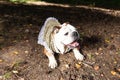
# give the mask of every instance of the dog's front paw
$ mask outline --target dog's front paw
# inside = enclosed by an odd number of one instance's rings
[[[83,61],[84,60],[84,56],[81,54],[79,53],[75,55],[75,58],[78,60]]]
[[[81,61],[84,60],[84,56],[81,54],[77,48],[74,48],[73,51],[76,59]]]
[[[56,67],[57,67],[57,63],[55,59],[51,59],[49,63],[49,67],[53,69]]]

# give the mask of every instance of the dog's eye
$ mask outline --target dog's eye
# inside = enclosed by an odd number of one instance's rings
[[[66,35],[67,37],[68,34],[68,32],[63,35]]]

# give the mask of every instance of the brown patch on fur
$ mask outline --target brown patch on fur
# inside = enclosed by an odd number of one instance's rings
[[[54,28],[60,29],[62,27],[60,26],[55,26]]]
[[[54,34],[58,32],[61,27],[59,26],[55,26],[52,32],[52,34]]]
[[[52,56],[53,54],[48,52],[44,47],[44,54],[47,56]]]
[[[65,25],[66,26],[70,23],[68,22],[62,23]]]
[[[67,47],[65,44],[64,49],[66,52]]]

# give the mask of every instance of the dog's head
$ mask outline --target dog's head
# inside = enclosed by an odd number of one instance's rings
[[[77,42],[77,41],[79,38],[79,34],[74,26],[71,25],[67,23],[65,23],[55,29],[54,31],[55,35],[55,38],[57,38],[57,40],[63,44],[71,47],[75,47],[79,45]]]

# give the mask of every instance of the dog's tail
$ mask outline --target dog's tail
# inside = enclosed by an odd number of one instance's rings
[[[52,17],[48,17],[50,18],[47,18],[45,22],[40,31],[38,38],[38,44],[44,45],[44,47],[46,43],[49,43],[50,39],[49,39],[54,27],[56,26],[60,26],[61,25],[56,18]]]

